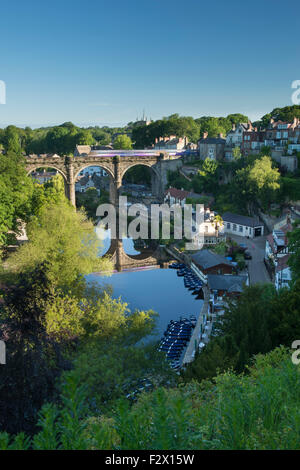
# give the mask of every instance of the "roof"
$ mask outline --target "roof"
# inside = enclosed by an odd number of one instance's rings
[[[165,195],[170,194],[170,196],[176,198],[176,199],[180,199],[182,200],[188,197],[189,197],[190,193],[189,191],[181,190],[180,190],[176,188],[170,187],[165,191]]]
[[[77,180],[79,181],[75,182],[82,186],[84,186],[88,183],[90,179],[89,176],[85,175],[83,176],[79,179]]]
[[[222,217],[223,221],[246,226],[255,228],[253,227],[261,226],[264,224],[260,222],[258,217],[250,217],[236,214],[228,212],[227,212],[222,215]]]
[[[281,231],[285,233],[283,234],[287,234],[287,232],[291,232],[293,229],[293,227],[291,223],[290,222],[285,225],[281,227],[280,228]]]
[[[87,145],[76,145],[76,149],[75,153],[77,153],[79,155],[85,154],[89,154],[91,150],[91,146]]]
[[[199,265],[205,269],[208,269],[215,266],[222,264],[224,264],[232,267],[232,265],[226,258],[219,255],[209,250],[205,249],[199,251],[191,256],[192,260]]]
[[[227,139],[219,138],[203,138],[198,141],[199,144],[205,143],[203,144],[224,144],[225,146],[226,140]]]
[[[288,262],[290,255],[288,254],[284,256],[278,258],[277,264],[275,268],[275,272],[279,272],[287,268],[289,268]]]
[[[247,280],[247,275],[224,275],[208,274],[207,279],[208,285],[211,290],[222,290],[230,292],[242,292],[244,283],[245,285]]]
[[[250,122],[246,123],[239,123],[229,131],[227,135],[231,134],[235,134],[239,129],[239,127],[242,127],[243,129],[243,131],[247,131],[252,128],[252,126]]]
[[[113,147],[110,145],[93,145],[91,149],[92,150],[113,150]]]
[[[269,234],[266,239],[267,239],[268,242],[271,248],[273,253],[275,252],[275,248],[273,236],[272,234]]]

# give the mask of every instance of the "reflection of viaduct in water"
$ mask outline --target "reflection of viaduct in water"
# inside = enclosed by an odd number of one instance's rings
[[[141,267],[154,266],[163,266],[166,261],[166,258],[161,251],[159,247],[154,250],[147,250],[140,254],[134,255],[129,255],[125,252],[123,247],[123,243],[121,239],[111,239],[111,244],[109,249],[106,255],[110,256],[113,263],[117,271],[136,269]]]
[[[25,157],[26,161],[26,167],[28,174],[37,169],[42,168],[54,168],[62,175],[65,185],[66,195],[75,207],[75,186],[76,178],[82,170],[90,166],[98,166],[104,169],[107,173],[110,179],[110,203],[117,204],[119,193],[124,175],[131,168],[138,165],[142,165],[150,168],[151,172],[152,194],[159,199],[162,198],[164,189],[167,183],[167,174],[168,170],[174,170],[181,167],[185,161],[189,161],[195,156],[196,152],[192,151],[187,151],[179,152],[175,151],[163,152],[155,150],[105,151],[93,150],[88,155],[77,157],[66,157],[46,155],[39,156],[33,155]]]

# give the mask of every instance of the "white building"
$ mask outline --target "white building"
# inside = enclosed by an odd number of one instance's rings
[[[170,187],[165,191],[164,198],[164,202],[170,205],[176,204],[180,204],[183,207],[186,202],[186,199],[190,196],[190,192],[182,189],[180,190],[176,188]]]
[[[227,212],[222,215],[222,217],[224,224],[224,233],[227,234],[238,235],[244,237],[254,238],[254,237],[263,235],[264,231],[264,225],[259,221],[258,217],[252,217],[244,216]]]
[[[252,131],[253,128],[251,122],[247,122],[249,123],[240,123],[236,126],[237,125],[233,124],[232,128],[228,133],[226,137],[225,152],[225,159],[229,161],[233,159],[233,149],[236,147],[241,148],[243,141],[243,133],[247,131]]]
[[[231,130],[232,131],[229,131],[226,137],[226,145],[239,146],[241,146],[243,139],[243,132],[247,131],[251,131],[253,128],[251,122],[247,122],[249,123],[239,123],[236,127],[234,123]]]
[[[265,258],[274,261],[278,258],[286,256],[289,252],[288,247],[287,232],[291,230],[292,228],[290,224],[284,226],[279,230],[274,229],[272,233],[267,236],[265,250]]]
[[[100,189],[96,187],[95,180],[94,182],[93,176],[87,175],[83,176],[75,183],[75,191],[78,192],[85,192],[87,189],[92,188],[96,189],[98,192],[99,195],[100,193]]]
[[[284,287],[289,287],[290,281],[292,280],[291,271],[288,265],[288,263],[289,255],[285,255],[285,256],[278,258],[276,262],[275,271],[275,286],[277,290]]]
[[[204,212],[203,220],[200,225],[196,226],[196,222],[195,225],[196,229],[196,233],[193,238],[193,242],[195,245],[200,247],[204,245],[214,245],[225,239],[224,230],[224,225],[218,224],[215,220],[215,213],[208,208]]]

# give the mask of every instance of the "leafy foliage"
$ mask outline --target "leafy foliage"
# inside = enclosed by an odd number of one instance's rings
[[[132,147],[132,142],[130,137],[124,134],[125,135],[120,135],[115,138],[113,145],[114,149],[131,149]]]
[[[101,246],[101,240],[98,239],[92,223],[88,220],[83,212],[74,210],[68,203],[62,202],[57,204],[51,203],[43,206],[37,215],[27,224],[27,230],[29,241],[21,247],[7,259],[7,270],[15,274],[30,272],[39,264],[47,260],[46,275],[58,286],[65,290],[76,289],[83,284],[83,276],[94,271],[111,271],[110,261],[97,257]]]
[[[31,433],[35,430],[36,413],[45,401],[52,399],[55,391],[55,380],[67,365],[66,361],[63,359],[59,345],[47,334],[45,322],[45,315],[48,304],[54,300],[54,287],[45,274],[44,265],[40,265],[33,273],[20,276],[17,284],[4,293],[4,307],[0,312],[0,327],[1,339],[6,341],[7,355],[7,364],[0,369],[0,429],[13,433],[23,431]]]
[[[33,184],[30,178],[27,177],[21,157],[14,153],[10,152],[6,154],[0,154],[0,246],[8,241],[8,230],[18,230],[18,218],[27,221],[31,214],[31,199],[33,192]]]
[[[298,219],[295,223],[293,229],[293,231],[288,234],[289,249],[290,255],[289,260],[289,264],[291,268],[294,280],[300,279],[300,220]]]
[[[278,346],[283,345],[290,347],[294,339],[300,336],[299,304],[300,286],[298,280],[291,289],[284,288],[277,292],[272,285],[257,285],[246,287],[237,302],[231,301],[226,309],[224,315],[216,326],[216,331],[215,335],[204,349],[188,367],[184,375],[185,380],[195,379],[200,380],[214,377],[219,370],[224,371],[231,367],[238,372],[243,372],[255,354],[266,353]]]
[[[215,382],[191,383],[180,388],[160,388],[150,394],[144,394],[132,408],[124,399],[118,403],[110,416],[93,416],[86,408],[85,388],[70,377],[65,383],[62,395],[62,406],[45,405],[41,410],[39,421],[40,431],[32,440],[21,434],[12,439],[7,433],[0,434],[0,448],[5,449],[21,448],[26,449],[30,446],[34,449],[71,449],[158,450],[229,449],[233,450],[250,449],[299,449],[300,435],[299,404],[299,391],[300,382],[299,367],[293,365],[288,354],[282,347],[265,356],[258,355],[249,370],[249,376],[236,375],[230,372],[216,376]]]
[[[96,214],[98,206],[101,204],[109,203],[109,193],[103,189],[101,189],[101,193],[99,197],[98,191],[94,188],[89,188],[84,192],[76,192],[76,207],[83,208],[89,219],[94,221],[97,219]]]

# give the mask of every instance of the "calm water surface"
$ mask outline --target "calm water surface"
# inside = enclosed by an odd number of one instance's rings
[[[171,319],[179,319],[181,315],[188,316],[192,314],[198,316],[202,304],[202,300],[196,300],[192,293],[184,285],[183,278],[177,276],[176,270],[170,269],[161,269],[141,269],[137,271],[116,273],[110,277],[103,278],[98,275],[92,274],[87,277],[88,280],[97,283],[102,286],[107,285],[111,285],[113,289],[113,297],[117,298],[121,297],[124,302],[128,303],[129,308],[133,310],[137,309],[144,310],[152,309],[160,315],[157,322],[158,328],[158,337],[162,335]]]
[[[158,333],[157,337],[161,337],[171,319],[175,320],[179,320],[180,316],[188,316],[192,314],[198,316],[203,301],[195,299],[191,292],[184,287],[183,277],[178,277],[175,269],[160,269],[159,267],[151,268],[139,268],[135,271],[130,271],[116,272],[110,277],[102,277],[97,274],[91,274],[87,276],[87,281],[95,283],[102,287],[108,285],[112,287],[113,291],[113,298],[121,298],[133,312],[135,309],[144,310],[153,310],[160,315],[157,321]],[[132,239],[128,238],[123,238],[123,247],[126,253],[131,256],[139,253],[134,247]],[[101,251],[100,256],[105,254],[110,246],[110,235],[108,231],[101,230],[103,242],[103,247]]]

